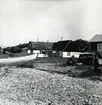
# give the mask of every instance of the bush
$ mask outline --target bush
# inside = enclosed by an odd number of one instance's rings
[[[67,65],[75,65],[73,64],[78,63],[78,59],[73,57],[74,56],[70,57],[67,61]]]

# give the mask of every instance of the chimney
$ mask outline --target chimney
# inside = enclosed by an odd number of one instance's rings
[[[37,42],[39,42],[39,36],[37,39]]]
[[[47,40],[47,43],[49,43],[49,40]]]
[[[61,37],[61,41],[63,41],[63,37]]]

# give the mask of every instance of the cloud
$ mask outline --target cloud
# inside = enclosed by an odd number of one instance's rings
[[[52,1],[36,1],[16,0],[4,0],[4,1],[0,3],[1,8],[0,11],[1,20],[0,25],[0,34],[1,32],[0,44],[6,45],[13,45],[26,42],[30,40],[35,41],[36,41],[38,36],[41,41],[48,41],[46,40],[56,41],[60,40],[61,37],[64,37],[65,40],[70,39],[74,40],[78,38],[89,39],[94,35],[97,33],[101,33],[102,31],[102,18],[101,11],[102,7],[102,3],[100,1],[94,0],[65,0],[60,2]]]

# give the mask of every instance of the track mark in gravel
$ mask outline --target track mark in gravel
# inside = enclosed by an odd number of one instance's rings
[[[46,71],[46,72],[54,74],[55,73],[60,74],[64,74],[62,75],[68,74],[67,70],[66,72],[54,71],[50,71],[43,69],[36,69],[42,71]]]

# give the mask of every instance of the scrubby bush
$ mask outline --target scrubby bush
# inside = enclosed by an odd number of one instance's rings
[[[73,65],[78,62],[78,59],[76,57],[75,59],[73,55],[72,57],[68,58],[67,63],[66,61],[67,65]]]

